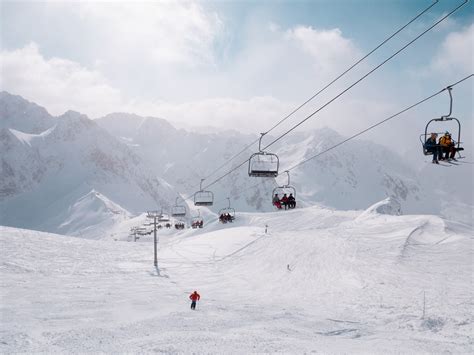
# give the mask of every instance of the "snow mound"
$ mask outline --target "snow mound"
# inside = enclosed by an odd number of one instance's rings
[[[398,216],[402,215],[401,204],[395,197],[389,197],[385,199],[374,204],[368,208],[361,214],[360,218],[371,216],[375,214],[379,214],[388,215]]]
[[[92,190],[87,194],[79,199],[67,209],[61,219],[65,221],[56,229],[60,234],[86,236],[92,239],[98,239],[104,236],[104,232],[118,222],[131,218],[131,213],[96,190]]]

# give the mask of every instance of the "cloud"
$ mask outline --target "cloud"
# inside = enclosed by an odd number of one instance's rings
[[[221,77],[218,85],[226,96],[244,98],[252,96],[270,96],[288,102],[302,102],[312,95],[345,69],[357,59],[361,57],[360,52],[352,40],[343,36],[342,32],[338,29],[323,30],[301,25],[289,28],[282,28],[273,23],[262,25],[255,25],[242,35],[242,40],[245,44],[234,56]]]
[[[178,104],[166,102],[150,103],[143,102],[141,103],[136,102],[128,109],[143,115],[149,115],[153,112],[155,116],[163,117],[181,126],[189,128],[193,125],[208,125],[223,129],[236,129],[242,131],[255,133],[255,131],[263,130],[280,119],[293,108],[289,103],[278,100],[273,97],[267,96],[261,97],[255,96],[248,99],[225,98],[221,97],[187,102]]]
[[[318,71],[332,72],[335,70],[341,70],[341,66],[349,61],[354,61],[354,58],[360,56],[360,52],[350,40],[342,36],[342,32],[338,28],[327,30],[318,30],[311,27],[297,26],[296,28],[290,29],[285,33],[285,37],[290,40],[295,42],[302,50],[310,55],[313,60],[313,64]]]
[[[358,51],[349,39],[344,38],[340,30],[321,30],[300,26],[284,31],[273,25],[262,38],[251,39],[229,70],[218,70],[215,75],[194,68],[194,78],[184,75],[182,71],[170,71],[170,80],[159,85],[175,85],[179,88],[185,87],[199,95],[208,90],[208,94],[192,99],[179,99],[131,95],[119,82],[110,80],[104,67],[110,67],[110,60],[95,59],[92,69],[68,59],[54,58],[46,59],[40,52],[40,48],[34,43],[12,51],[5,50],[0,53],[4,75],[2,88],[15,94],[19,94],[44,106],[54,114],[58,115],[69,109],[80,111],[96,118],[111,112],[122,111],[166,118],[173,122],[186,122],[190,125],[209,125],[222,128],[231,127],[251,132],[257,127],[263,129],[272,125],[290,112],[301,99],[305,99],[314,93],[315,88],[334,72],[343,68],[347,61],[358,55]],[[145,33],[147,28],[153,24],[146,19],[128,34],[126,30],[142,12],[138,10],[124,21],[123,28],[116,35],[125,43]],[[119,23],[128,8],[119,7],[109,13],[96,5],[83,8],[83,16],[90,17],[93,11],[96,20],[102,17],[105,22]],[[145,66],[133,67],[127,62],[115,71],[129,83],[136,81],[135,74],[152,76],[153,69]],[[195,26],[201,28],[205,38],[214,38],[204,18],[196,15]],[[166,54],[167,58],[183,56],[190,59],[196,57],[177,45],[174,50],[182,54]],[[177,9],[185,16],[188,12],[200,14],[201,8],[191,7]]]
[[[19,94],[44,106],[53,114],[58,115],[70,109],[88,113],[92,115],[101,115],[121,104],[120,92],[108,84],[106,79],[100,72],[88,69],[73,61],[54,57],[47,60],[40,54],[38,46],[33,42],[25,47],[11,51],[5,50],[0,52],[0,58],[2,77],[0,84],[1,88],[14,94]]]
[[[197,37],[207,38],[208,42],[202,48],[185,45],[184,43],[195,43],[195,39],[182,39],[182,45],[175,46],[159,66],[159,80],[155,80],[156,71],[145,58],[141,64],[129,59],[127,53],[134,50],[127,45],[138,37],[144,43],[154,38],[161,38],[157,31],[152,35],[146,31],[155,21],[144,18],[142,24],[137,18],[143,13],[139,9],[128,18],[123,18],[127,7],[115,7],[108,14],[102,7],[83,7],[82,15],[89,21],[103,21],[105,28],[112,30],[123,20],[123,26],[111,37],[121,38],[124,48],[111,51],[110,55],[125,59],[119,63],[113,58],[96,58],[89,67],[68,59],[54,58],[47,59],[36,44],[32,43],[20,49],[0,52],[4,75],[2,89],[21,95],[47,108],[52,114],[59,115],[69,109],[80,111],[94,118],[118,111],[161,117],[181,126],[212,126],[220,128],[231,128],[253,133],[268,129],[360,57],[360,51],[351,39],[344,37],[339,29],[316,29],[309,26],[297,26],[286,30],[274,25],[252,30],[241,51],[224,67],[218,63],[215,72],[204,71],[198,62],[214,56],[198,55],[194,53],[212,52],[210,46],[214,36],[212,26],[206,25],[206,17],[197,16],[196,25],[191,27],[201,28]],[[364,121],[387,112],[388,107],[380,102],[370,102],[370,97],[361,97],[356,89],[303,125],[302,129],[327,125],[345,133],[356,128]],[[274,133],[280,132],[313,112],[341,89],[344,81],[306,106]],[[188,90],[195,97],[163,96],[156,93],[153,84],[166,89],[173,85],[178,92]],[[128,87],[143,80],[152,82],[146,88],[152,95],[144,95],[127,91]],[[175,20],[189,12],[200,14],[202,10],[198,7],[179,8]],[[171,58],[185,64],[186,68],[164,63]],[[138,22],[136,27],[127,32],[133,22]],[[143,45],[140,50],[144,52],[151,48]],[[358,120],[345,120],[356,115]],[[165,46],[166,41],[157,46]]]
[[[111,60],[110,55],[115,56],[121,53],[126,53],[134,57],[140,57],[157,63],[194,66],[214,64],[213,47],[223,25],[218,15],[213,12],[206,12],[199,3],[191,2],[182,2],[161,1],[157,2],[143,2],[139,4],[132,2],[84,2],[80,4],[80,11],[82,19],[88,27],[96,29],[100,38],[102,36],[108,40],[103,42],[104,47],[98,54]]]
[[[14,94],[19,94],[45,107],[54,115],[59,115],[70,109],[88,114],[92,118],[99,117],[111,112],[122,111],[154,116],[163,117],[173,122],[183,123],[187,122],[193,125],[211,125],[221,128],[237,128],[254,127],[256,119],[262,124],[275,119],[288,109],[288,105],[281,102],[271,97],[253,97],[247,100],[242,100],[230,98],[214,98],[180,103],[161,101],[148,101],[141,98],[137,99],[126,99],[122,97],[120,90],[111,86],[99,71],[88,69],[73,61],[57,58],[45,59],[41,54],[37,45],[32,43],[20,49],[0,52],[0,61],[2,65],[2,80],[0,84],[1,90],[5,90]]]
[[[450,32],[441,45],[432,62],[432,70],[446,74],[453,74],[457,73],[464,74],[469,74],[474,72],[473,54],[474,34],[474,23],[458,32]]]

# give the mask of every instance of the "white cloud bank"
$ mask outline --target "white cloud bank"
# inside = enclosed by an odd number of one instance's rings
[[[0,85],[1,89],[14,94],[18,94],[47,108],[52,114],[59,115],[70,109],[86,113],[93,116],[98,114],[102,114],[113,108],[121,105],[120,91],[110,86],[104,76],[98,71],[86,69],[77,63],[69,60],[58,58],[45,59],[41,54],[37,45],[32,43],[22,48],[11,51],[4,50],[0,52],[1,74],[1,80]]]
[[[212,126],[223,128],[231,127],[252,132],[257,128],[262,129],[272,125],[292,110],[295,105],[289,100],[280,100],[273,93],[267,94],[265,88],[283,87],[283,91],[296,91],[290,86],[295,85],[298,90],[305,91],[298,82],[302,76],[305,80],[314,75],[318,84],[335,70],[359,54],[349,40],[344,38],[339,30],[320,31],[307,27],[299,27],[285,31],[272,31],[270,40],[246,50],[240,63],[230,72],[219,73],[219,81],[202,75],[200,85],[215,85],[217,92],[221,91],[222,95],[214,95],[200,99],[180,101],[126,97],[122,89],[113,85],[98,68],[89,69],[74,61],[58,58],[45,59],[38,46],[34,42],[22,48],[11,51],[5,50],[0,53],[3,77],[1,88],[15,94],[19,94],[47,108],[51,113],[58,115],[69,109],[86,113],[91,117],[98,117],[111,112],[123,111],[166,118],[173,122],[187,122],[191,125]],[[232,95],[225,89],[230,86],[239,87],[249,92],[244,99]],[[191,54],[178,51],[172,57],[203,58],[203,54]],[[296,82],[289,84],[286,74],[282,75],[282,64],[294,70],[285,72]],[[262,68],[264,68],[268,81],[262,85]],[[265,54],[271,51],[275,56],[275,60],[270,60]],[[314,87],[316,80],[310,79],[309,84]],[[307,90],[305,94],[309,96],[312,92]],[[125,66],[122,71],[128,72]],[[323,47],[324,51],[316,50]]]
[[[432,63],[432,68],[437,72],[448,74],[454,74],[458,73],[465,74],[469,74],[474,72],[474,58],[473,54],[474,42],[474,24],[473,24],[458,32],[451,32],[445,39],[441,45]]]
[[[199,3],[191,2],[161,1],[155,2],[150,1],[138,4],[133,2],[86,2],[79,4],[81,18],[89,28],[94,28],[104,40],[98,54],[104,60],[110,60],[115,56],[126,54],[149,59],[158,63],[167,64],[197,66],[196,65],[213,63],[213,45],[223,25],[218,15],[214,12],[206,12]]]
[[[313,29],[312,27],[298,26],[296,28],[288,30],[285,35],[287,39],[295,42],[302,50],[310,55],[313,60],[313,64],[317,70],[330,73],[341,69],[341,65],[346,61],[353,62],[357,59],[362,56],[360,52],[352,42],[348,39],[343,37],[342,33],[339,29],[321,30]]]
[[[317,29],[305,26],[283,29],[275,24],[249,32],[240,51],[224,64],[217,61],[215,44],[225,30],[225,25],[216,13],[206,11],[197,3],[151,2],[139,7],[126,3],[87,3],[81,3],[80,15],[84,22],[84,31],[97,31],[97,42],[90,49],[84,42],[84,51],[90,51],[97,55],[94,61],[100,64],[91,68],[71,60],[59,58],[45,58],[35,43],[13,50],[3,50],[0,54],[1,71],[0,89],[20,95],[45,107],[53,114],[58,115],[69,109],[80,111],[94,118],[113,112],[122,111],[165,118],[171,121],[192,126],[213,126],[221,128],[234,128],[249,132],[255,132],[269,127],[286,115],[299,103],[303,101],[362,56],[361,50],[338,29]],[[393,101],[381,102],[355,92],[322,112],[320,116],[340,119],[337,123],[327,119],[323,124],[342,130],[355,129],[362,119],[380,118],[392,112],[397,103]],[[432,69],[441,72],[452,70],[472,72],[472,52],[473,24],[465,30],[449,34],[441,45],[437,57],[433,60]],[[178,96],[162,97],[158,94],[146,96],[130,94],[127,88],[147,80],[156,86],[144,88],[151,92],[168,91],[175,86],[178,93],[185,90],[196,95],[184,99]],[[328,96],[323,96],[294,119],[300,119],[323,103]],[[377,91],[377,84],[366,90]],[[348,117],[358,117],[358,119],[344,120]]]

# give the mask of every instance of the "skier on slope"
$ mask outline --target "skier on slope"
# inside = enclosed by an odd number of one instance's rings
[[[200,295],[196,292],[198,291],[194,291],[189,297],[190,300],[191,298],[191,309],[194,310],[195,310],[196,306],[196,302],[200,300]]]

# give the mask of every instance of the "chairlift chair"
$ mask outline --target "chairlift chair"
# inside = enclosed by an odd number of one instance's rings
[[[291,193],[295,199],[295,205],[296,203],[296,188],[290,185],[290,179],[289,170],[285,171],[287,174],[287,184],[280,186],[274,188],[272,194],[272,202],[273,204],[273,199],[277,193],[280,198],[284,196],[286,193],[288,197]]]
[[[146,227],[138,227],[136,228],[136,232],[138,235],[142,235],[142,236],[150,234]]]
[[[424,134],[420,134],[420,141],[422,144],[423,154],[427,156],[433,154],[433,152],[428,150],[426,146],[427,141],[431,135],[431,133],[436,133],[441,136],[444,132],[429,132],[428,129],[432,122],[445,122],[455,120],[457,123],[458,128],[457,133],[457,141],[453,140],[456,147],[455,149],[461,158],[460,151],[464,150],[464,148],[460,147],[461,141],[461,125],[460,121],[456,118],[451,116],[452,112],[453,100],[451,90],[452,92],[452,87],[447,87],[450,99],[450,104],[449,113],[438,118],[431,119],[426,125]]]
[[[183,205],[178,205],[178,201],[179,197],[177,197],[175,201],[175,205],[171,207],[171,216],[174,217],[182,217],[186,216],[186,207]]]
[[[204,191],[202,188],[202,183],[205,179],[201,179],[200,186],[200,190],[194,194],[194,205],[197,206],[212,206],[214,201],[214,195],[212,191]]]
[[[200,211],[198,208],[198,216],[193,217],[192,220],[191,225],[193,229],[202,228],[203,228],[203,219],[200,215]]]
[[[219,216],[222,216],[226,214],[229,214],[231,219],[230,221],[233,221],[235,218],[235,209],[231,207],[230,203],[230,199],[229,197],[227,198],[228,202],[228,206],[224,208],[222,208],[219,212]],[[226,223],[225,221],[224,223]]]
[[[169,214],[164,214],[163,212],[163,208],[162,208],[159,216],[158,217],[158,221],[161,222],[168,222],[170,219]]]
[[[261,148],[261,143],[263,136],[267,133],[261,133],[261,136],[259,140],[259,152],[252,154],[249,160],[248,172],[249,176],[258,177],[278,177],[279,160],[278,156],[275,154],[263,151]]]
[[[174,225],[175,229],[180,230],[181,230],[185,229],[185,225],[184,221],[180,220],[177,220]]]

